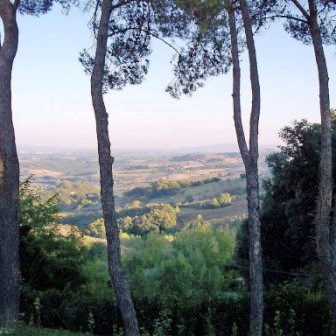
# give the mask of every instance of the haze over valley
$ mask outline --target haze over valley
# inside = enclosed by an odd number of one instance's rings
[[[236,145],[231,144],[175,149],[115,149],[114,173],[116,204],[118,208],[124,207],[139,199],[145,207],[148,203],[169,204],[180,207],[177,219],[178,223],[193,222],[200,214],[204,219],[218,223],[223,222],[229,222],[233,219],[240,219],[246,217],[246,198],[244,172],[244,167],[239,153],[230,151],[236,149]],[[85,149],[73,149],[32,146],[26,147],[20,147],[21,179],[30,178],[33,185],[41,189],[44,194],[50,196],[56,193],[60,203],[60,207],[63,214],[62,223],[76,225],[82,228],[86,227],[92,222],[102,217],[100,206],[99,185],[99,167],[95,150]],[[159,181],[175,182],[188,181],[210,181],[201,186],[183,186],[171,195],[161,195],[150,197],[145,197],[141,194],[132,193],[133,188],[147,188]],[[229,207],[200,209],[198,205],[183,207],[185,203],[210,201],[224,193],[228,193],[235,198]],[[272,149],[265,146],[262,150],[260,161],[260,173],[262,177],[267,172],[265,157]]]

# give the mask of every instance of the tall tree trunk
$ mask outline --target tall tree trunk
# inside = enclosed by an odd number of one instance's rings
[[[19,306],[19,232],[18,209],[19,177],[19,167],[12,116],[11,79],[13,62],[16,55],[18,42],[18,29],[16,21],[16,9],[10,1],[0,0],[0,15],[4,28],[4,38],[3,45],[0,46],[0,122],[1,126],[0,137],[0,238],[1,242],[0,247],[0,327],[6,326],[14,322],[18,318]]]
[[[258,132],[260,109],[260,90],[256,54],[250,17],[247,4],[245,0],[240,0],[240,5],[242,13],[243,21],[249,56],[251,88],[252,92],[252,105],[250,119],[249,149],[247,145],[242,123],[240,96],[240,77],[241,79],[238,45],[236,22],[234,10],[231,6],[229,10],[229,21],[231,40],[231,47],[233,66],[233,98],[235,127],[237,136],[238,143],[245,167],[247,179],[247,190],[249,233],[250,282],[251,293],[250,312],[250,336],[258,336],[262,335],[263,320],[263,291],[262,260],[260,238],[259,197],[258,160]]]
[[[250,335],[257,336],[262,335],[263,319],[263,287],[262,264],[262,260],[260,230],[259,205],[259,190],[258,167],[258,138],[259,120],[261,104],[259,79],[256,52],[249,10],[246,0],[240,0],[240,4],[244,27],[249,58],[250,70],[250,76],[252,95],[252,105],[250,119],[250,123],[249,150],[250,154],[249,167],[247,170],[247,188],[248,202],[249,224],[249,248],[250,266],[251,288],[251,301],[250,324]]]
[[[121,263],[120,248],[119,230],[116,219],[113,185],[114,184],[112,171],[113,159],[111,155],[108,127],[108,116],[103,98],[103,83],[105,60],[108,37],[108,29],[112,5],[111,0],[104,0],[102,4],[101,15],[97,39],[97,43],[94,64],[91,79],[91,93],[96,122],[96,126],[100,172],[101,195],[103,215],[106,231],[107,242],[109,271],[116,296],[118,305],[122,318],[126,336],[138,336],[139,332],[138,323],[131,295]]]
[[[332,226],[330,231],[330,218],[332,202],[332,154],[331,131],[331,115],[329,93],[329,80],[327,67],[318,19],[316,0],[309,0],[309,14],[308,23],[312,39],[318,72],[319,84],[320,115],[321,117],[321,148],[320,169],[319,192],[317,203],[317,210],[315,219],[316,231],[317,252],[325,278],[328,297],[332,315],[333,335],[336,330],[336,262],[335,221],[331,224]]]

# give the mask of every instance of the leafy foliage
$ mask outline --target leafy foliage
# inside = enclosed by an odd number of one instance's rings
[[[21,0],[18,9],[21,14],[25,14],[37,16],[44,14],[45,14],[50,11],[55,3],[61,5],[64,10],[68,11],[72,5],[78,5],[79,1],[77,0]]]
[[[167,88],[168,93],[177,98],[182,94],[190,94],[198,88],[203,86],[205,81],[208,77],[226,73],[231,65],[230,37],[227,22],[227,11],[230,6],[225,2],[216,0],[206,1],[195,0],[181,1],[164,0],[154,1],[141,0],[128,2],[118,1],[114,3],[111,15],[109,30],[109,44],[107,49],[104,73],[104,93],[109,89],[121,89],[128,84],[140,84],[148,71],[151,39],[156,38],[173,48],[176,53],[174,61],[174,79]],[[251,3],[252,21],[256,31],[267,22],[267,14],[275,5],[275,1],[258,0]],[[93,58],[89,51],[85,49],[80,55],[79,59],[83,66],[86,73],[91,74],[94,63]],[[98,10],[102,3],[98,1],[91,23],[92,30],[97,36],[98,24]],[[179,49],[165,39],[183,38],[187,46]],[[245,42],[241,39],[240,44],[241,50],[244,46]],[[243,26],[238,16],[238,27]],[[235,8],[239,13],[239,7]]]
[[[232,330],[240,334],[245,334],[249,313],[245,285],[236,272],[227,270],[224,266],[232,261],[234,246],[233,236],[225,230],[216,230],[208,223],[200,219],[191,228],[182,230],[174,235],[165,233],[153,232],[143,238],[122,234],[122,254],[127,273],[134,295],[140,323],[145,330],[143,335],[202,335],[217,334],[230,335]],[[20,216],[23,227],[30,228],[22,238],[24,271],[22,285],[21,305],[25,321],[38,321],[44,326],[74,330],[92,331],[96,334],[105,334],[113,328],[117,330],[121,323],[109,278],[105,245],[101,241],[84,248],[82,239],[78,234],[67,238],[61,237],[51,230],[50,224],[57,221],[58,217],[55,198],[50,200],[41,198],[38,191],[30,186],[28,181],[22,184]],[[300,332],[305,335],[316,335],[321,329],[325,330],[328,322],[328,307],[323,296],[309,294],[307,288],[300,283],[293,282],[271,287],[266,293],[266,303],[267,307],[265,320],[271,330],[287,333]],[[134,202],[135,209],[141,209],[139,202]],[[49,223],[46,227],[44,218],[48,218]],[[40,304],[36,312],[36,302]]]
[[[308,20],[291,1],[278,1],[277,5],[274,9],[274,14],[287,18],[284,26],[286,31],[294,38],[306,44],[311,44],[312,42],[311,33]],[[322,40],[324,44],[329,45],[336,43],[335,28],[336,30],[336,22],[334,18],[336,10],[336,5],[335,1],[316,0],[317,10],[317,18]],[[309,10],[301,3],[303,9],[309,13]]]
[[[90,203],[99,203],[99,188],[91,183],[81,182],[73,182],[63,181],[57,185],[55,192],[57,200],[63,207],[68,206],[75,205],[73,204],[80,205],[84,205]]]
[[[310,265],[317,260],[315,244],[315,230],[313,221],[316,207],[316,198],[318,194],[318,174],[320,155],[320,124],[310,124],[305,120],[295,122],[293,126],[287,126],[280,132],[280,136],[286,145],[280,147],[280,151],[268,156],[267,161],[273,177],[264,180],[264,188],[265,192],[262,199],[261,225],[263,252],[265,267],[288,272],[294,271]],[[246,248],[247,231],[245,225],[238,240],[238,256],[245,260],[248,259]],[[291,275],[273,273],[272,275],[267,274],[267,278],[283,279]],[[333,149],[335,158],[336,132],[336,123],[334,119],[333,124]],[[336,169],[334,164],[333,176],[336,177]]]
[[[211,1],[191,0],[186,1],[178,1],[177,4],[185,13],[191,17],[193,24],[184,29],[184,38],[188,47],[182,49],[176,58],[174,66],[174,78],[167,88],[167,90],[173,97],[177,98],[183,94],[191,95],[198,88],[203,86],[207,78],[227,73],[232,65],[230,34],[228,24],[228,11],[233,9],[237,13],[236,18],[238,30],[239,46],[241,52],[245,47],[245,39],[239,34],[242,29],[242,20],[240,14],[240,9],[236,2],[212,0]],[[252,24],[256,32],[268,22],[270,16],[267,14],[272,11],[277,2],[274,0],[267,1],[263,0],[249,2],[249,6]],[[171,36],[177,33],[173,30]]]
[[[192,18],[193,26],[188,30],[184,29],[184,37],[187,41],[187,48],[183,48],[178,55],[174,67],[174,79],[167,88],[167,92],[171,94],[173,97],[177,98],[182,94],[190,94],[203,86],[205,81],[208,77],[226,73],[229,69],[231,65],[230,47],[229,40],[229,32],[225,23],[227,20],[225,12],[225,8],[220,1],[181,1],[177,4]]]
[[[103,218],[100,218],[91,223],[90,224],[87,228],[91,236],[99,238],[106,238],[106,232]]]
[[[118,223],[123,232],[126,232],[130,234],[143,236],[148,234],[154,231],[159,232],[168,231],[172,229],[176,226],[177,214],[177,209],[172,206],[168,204],[151,204],[143,208],[139,208],[127,209],[118,214],[119,218]]]
[[[228,193],[221,193],[219,197],[215,197],[210,200],[198,201],[199,202],[192,201],[184,203],[179,205],[181,207],[189,208],[204,209],[214,209],[218,208],[225,207],[231,204],[232,200],[232,196]]]
[[[29,179],[21,184],[20,191],[20,205],[19,209],[20,231],[20,250],[21,272],[24,283],[35,289],[42,290],[49,288],[55,288],[62,289],[67,286],[71,288],[75,288],[85,281],[80,272],[80,265],[84,262],[83,248],[74,237],[65,238],[58,235],[53,231],[52,225],[58,222],[58,209],[54,197],[44,200],[38,191],[32,187]]]
[[[161,293],[162,300],[172,300],[183,306],[187,304],[197,304],[199,298],[214,298],[224,293],[231,285],[234,278],[226,277],[221,266],[231,258],[233,250],[233,240],[225,231],[214,232],[209,224],[205,223],[192,229],[181,232],[175,236],[168,236],[151,233],[146,240],[137,239],[133,242],[129,241],[128,245],[131,249],[125,256],[125,266],[131,275],[130,280],[134,285],[137,296],[154,297]]]
[[[48,224],[57,223],[59,219],[58,211],[58,207],[55,195],[47,199],[43,199],[39,190],[32,187],[31,184],[30,177],[20,184],[19,214],[19,220],[22,231],[24,229],[30,230],[41,231],[45,229]]]
[[[121,89],[128,84],[140,84],[148,71],[150,50],[151,34],[151,8],[148,1],[140,0],[142,1],[119,1],[113,5],[113,9],[110,15],[109,36],[109,42],[106,54],[103,88],[105,93],[109,89]],[[94,63],[93,57],[86,48],[80,55],[79,59],[83,66],[86,73],[91,74]],[[91,23],[91,27],[95,35],[97,34],[99,23],[96,10]],[[102,2],[97,2],[99,8]]]

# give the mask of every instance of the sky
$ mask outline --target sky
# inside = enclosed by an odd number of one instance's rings
[[[78,60],[80,51],[84,48],[93,48],[93,38],[87,24],[89,16],[78,9],[74,9],[65,17],[58,8],[41,18],[23,16],[18,18],[20,33],[19,50],[15,61],[13,73],[13,112],[17,143],[21,145],[35,145],[80,148],[92,148],[96,146],[95,124],[90,95],[90,78],[85,74]],[[209,79],[204,86],[191,96],[175,100],[164,91],[173,77],[171,64],[172,50],[162,43],[154,42],[149,73],[142,85],[129,86],[121,91],[110,91],[105,96],[106,107],[109,113],[111,143],[114,148],[170,148],[202,146],[215,144],[236,142],[232,113],[232,73]],[[290,37],[278,23],[256,37],[257,52],[260,77],[262,106],[260,122],[260,143],[266,145],[276,145],[281,143],[278,133],[281,128],[297,119],[307,118],[311,122],[319,122],[318,82],[314,54],[311,46],[306,46]],[[247,127],[251,99],[247,57],[243,54],[242,65],[242,90],[243,118]],[[331,106],[336,108],[336,47],[328,47],[326,50],[330,81]]]

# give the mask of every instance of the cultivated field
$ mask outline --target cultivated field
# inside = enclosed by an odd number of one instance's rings
[[[247,212],[246,206],[244,168],[239,153],[187,153],[183,154],[173,153],[121,152],[115,157],[114,172],[116,201],[117,207],[123,207],[135,201],[134,197],[124,196],[125,192],[137,187],[149,188],[154,181],[201,181],[216,177],[218,181],[195,186],[185,186],[173,194],[156,197],[142,199],[142,203],[167,203],[180,207],[177,220],[180,225],[194,221],[199,214],[206,220],[216,223],[221,223],[243,218]],[[85,227],[94,220],[102,217],[100,205],[99,188],[99,170],[95,151],[61,151],[55,153],[43,152],[21,153],[20,158],[22,179],[32,175],[32,183],[38,186],[49,196],[57,194],[62,213],[62,223]],[[222,193],[229,193],[233,197],[231,206],[209,209],[183,205],[192,202],[201,202],[219,197]],[[266,153],[262,153],[260,160],[260,171],[263,176],[267,171],[264,161]]]

